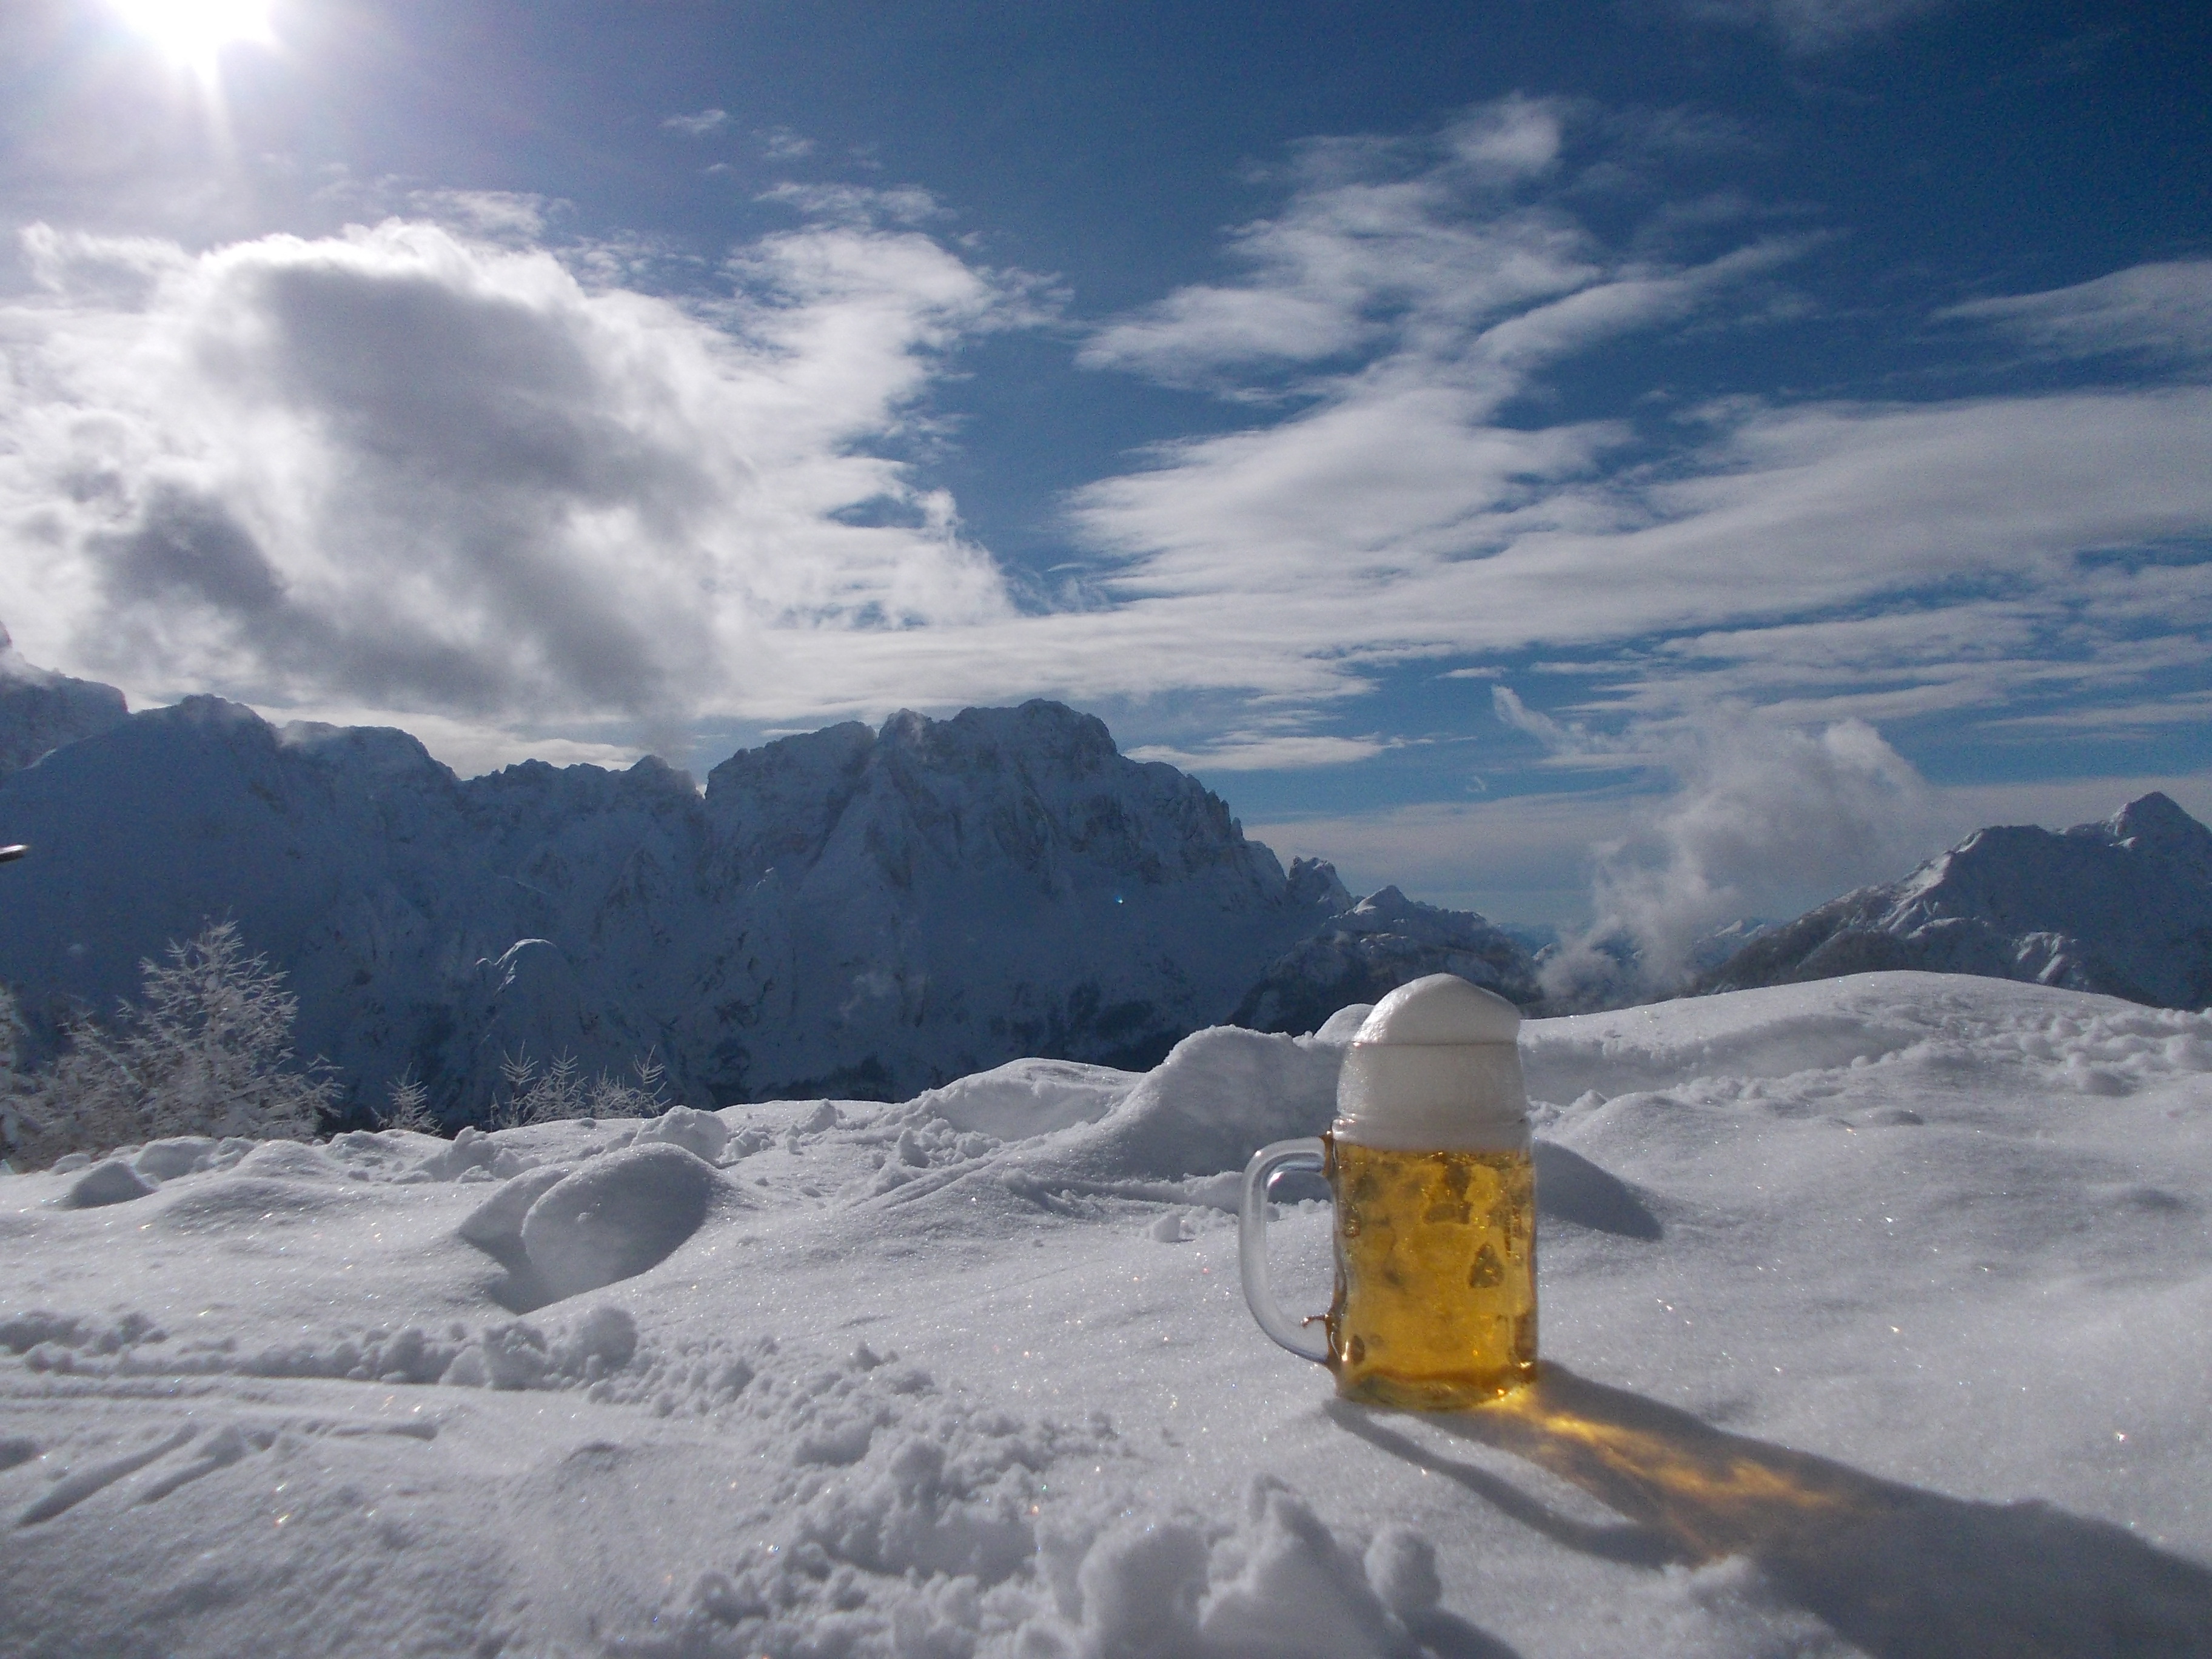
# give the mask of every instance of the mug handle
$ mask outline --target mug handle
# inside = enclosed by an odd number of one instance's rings
[[[1291,1166],[1322,1170],[1326,1164],[1326,1146],[1320,1137],[1308,1137],[1270,1144],[1255,1153],[1245,1170],[1240,1214],[1239,1245],[1242,1285],[1249,1305],[1261,1328],[1279,1346],[1303,1358],[1326,1364],[1331,1358],[1328,1337],[1307,1328],[1312,1322],[1295,1323],[1285,1315],[1274,1297],[1268,1278],[1265,1238],[1268,1188],[1277,1171]]]

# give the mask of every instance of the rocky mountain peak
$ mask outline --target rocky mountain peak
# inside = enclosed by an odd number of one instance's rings
[[[897,1097],[1025,1054],[1148,1066],[1188,1030],[1223,1019],[1266,967],[1350,901],[1332,868],[1303,860],[1290,876],[1194,778],[1121,756],[1103,721],[1049,701],[933,719],[904,711],[876,729],[849,722],[733,755],[711,771],[703,797],[686,775],[649,758],[623,771],[531,762],[460,781],[404,732],[300,725],[278,732],[242,705],[198,696],[76,739],[40,766],[0,781],[0,830],[41,846],[36,880],[9,883],[0,977],[19,986],[43,1044],[74,1012],[110,1009],[136,989],[137,963],[222,915],[286,973],[301,1004],[300,1052],[327,1055],[368,1104],[410,1069],[446,1110],[480,1109],[507,1051],[574,1054],[587,1074],[657,1050],[682,1097],[698,1104],[825,1091]]]
[[[128,714],[125,698],[114,687],[75,678],[32,665],[15,650],[4,626],[0,628],[0,776],[33,764],[53,750],[116,725]]]
[[[2197,821],[2163,793],[2154,791],[2130,802],[2097,828],[2105,831],[2111,840],[2146,853],[2205,863],[2212,860],[2212,830]]]
[[[2199,1009],[2212,1004],[2212,833],[2162,793],[2132,800],[2108,819],[2055,832],[2033,825],[1986,827],[1896,882],[1844,895],[1754,941],[1700,981],[1703,991],[1730,990],[1896,968],[1975,974],[2099,992],[2155,1006]]]

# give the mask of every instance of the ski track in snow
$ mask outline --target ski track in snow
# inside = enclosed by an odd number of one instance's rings
[[[1339,1049],[1328,1041],[1200,1032],[1152,1073],[1022,1061],[896,1105],[805,1101],[434,1139],[353,1133],[323,1146],[169,1140],[94,1167],[0,1179],[0,1650],[13,1654],[1274,1655],[2138,1655],[2212,1654],[2212,1018],[1994,981],[1896,973],[1529,1024],[1522,1042],[1540,1139],[1544,1382],[1506,1408],[1432,1418],[1339,1407],[1325,1375],[1267,1345],[1237,1291],[1233,1168],[1261,1140],[1325,1127]],[[1275,1241],[1285,1299],[1326,1297],[1326,1206],[1285,1200]]]

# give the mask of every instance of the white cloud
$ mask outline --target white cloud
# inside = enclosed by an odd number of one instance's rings
[[[1290,769],[1342,764],[1364,760],[1401,744],[1385,738],[1231,732],[1200,748],[1188,749],[1160,744],[1138,746],[1127,750],[1131,758],[1141,761],[1163,762],[1187,769],[1212,772]]]
[[[1894,878],[1935,849],[1936,813],[1921,776],[1870,725],[1850,720],[1814,732],[1724,711],[1698,726],[1674,729],[1661,754],[1680,778],[1675,792],[1640,817],[1627,837],[1599,848],[1592,894],[1595,924],[1588,942],[1568,948],[1547,975],[1547,988],[1562,991],[1588,975],[1593,944],[1624,933],[1639,946],[1638,971],[1647,991],[1670,988],[1684,977],[1698,938],[1747,915],[1785,918],[1857,885]]]
[[[1772,34],[1792,53],[1809,56],[1884,34],[1911,19],[1942,9],[1948,0],[1677,0],[1683,13],[1698,20],[1761,29]]]
[[[1011,607],[993,562],[962,536],[950,501],[869,448],[897,438],[945,350],[1001,321],[1007,290],[923,236],[848,225],[817,226],[765,240],[732,264],[737,288],[712,319],[624,289],[588,289],[548,252],[493,248],[420,223],[392,222],[324,240],[271,237],[195,255],[167,245],[34,233],[29,246],[46,291],[0,313],[10,374],[0,398],[0,610],[30,656],[119,680],[137,701],[204,687],[276,705],[442,712],[494,722],[611,714],[672,727],[776,671],[762,640],[780,629],[827,635],[1002,619]]]
[[[1938,316],[1992,324],[2041,353],[2063,357],[2118,355],[2184,362],[2212,360],[2212,259],[2140,264],[2072,287],[2022,295],[1990,298],[1950,307]]]
[[[727,112],[719,107],[710,107],[694,113],[671,115],[661,123],[664,129],[693,138],[703,137],[722,128],[729,119]]]
[[[2191,384],[1915,404],[1737,402],[1662,419],[1531,422],[1552,368],[1631,332],[1757,318],[1794,303],[1774,281],[1815,239],[1749,234],[1757,210],[1734,197],[1659,205],[1617,252],[1571,212],[1595,177],[1678,143],[1668,132],[1557,104],[1512,99],[1479,112],[1431,144],[1376,140],[1310,145],[1283,210],[1231,234],[1241,280],[1193,285],[1097,331],[1083,361],[1283,407],[1240,430],[1156,447],[1145,467],[1073,492],[1071,527],[1107,563],[1093,585],[1117,600],[1121,641],[1180,610],[1224,676],[1272,650],[1281,665],[1253,689],[1304,697],[1361,689],[1376,667],[1412,658],[1639,650],[1614,714],[1653,714],[1717,670],[1721,693],[1753,703],[1807,696],[1796,720],[2002,707],[2025,688],[2100,688],[2192,642],[2212,614],[2212,568],[2184,562],[2136,573],[2101,560],[2108,550],[2187,544],[2212,532],[2212,392]],[[2190,337],[2201,302],[2195,266],[2121,284],[1996,303],[2010,323],[2141,341]],[[1790,627],[1825,629],[1818,671],[1781,650]],[[1601,744],[1558,759],[1601,763]],[[1998,623],[2010,657],[1982,633]]]
[[[806,184],[783,182],[760,194],[759,200],[781,202],[815,218],[853,225],[915,227],[948,216],[931,193],[916,186],[877,188],[841,184]]]
[[[1242,227],[1231,234],[1231,258],[1251,273],[1244,283],[1190,286],[1095,333],[1079,358],[1087,367],[1130,369],[1177,382],[1197,382],[1230,368],[1316,362],[1361,347],[1447,353],[1495,318],[1589,285],[1601,276],[1591,237],[1560,211],[1514,195],[1540,181],[1555,166],[1565,114],[1556,103],[1514,98],[1468,115],[1428,147],[1371,143],[1309,146],[1302,159],[1299,188],[1279,216]]]
[[[465,237],[512,246],[527,246],[545,235],[549,216],[568,204],[531,193],[442,189],[408,191],[404,201],[405,216],[438,223]]]
[[[1694,211],[1616,191],[1606,236],[1583,222],[1594,174],[1688,140],[1554,101],[1489,105],[1424,139],[1333,139],[1301,147],[1279,210],[1231,235],[1231,276],[1179,290],[1094,332],[1085,361],[1244,398],[1241,428],[1166,443],[1067,498],[1083,591],[1018,605],[949,495],[896,458],[940,440],[927,398],[949,355],[980,331],[1038,321],[1057,301],[1023,276],[981,270],[929,233],[944,215],[925,191],[788,185],[771,193],[810,219],[732,258],[725,299],[678,304],[642,293],[663,255],[641,246],[542,246],[550,203],[473,193],[413,198],[447,227],[396,222],[319,240],[274,237],[191,254],[168,242],[34,231],[25,244],[45,289],[0,309],[0,612],[33,660],[120,680],[138,701],[201,688],[281,706],[473,721],[472,759],[555,729],[619,750],[700,720],[782,726],[1030,696],[1231,712],[1205,723],[1161,712],[1131,723],[1152,752],[1215,770],[1352,763],[1395,738],[1337,730],[1344,702],[1410,662],[1480,675],[1530,656],[1606,683],[1560,721],[1548,766],[1620,767],[1627,725],[1654,730],[1724,700],[1797,728],[1922,717],[2026,718],[2063,697],[2141,706],[2156,672],[2200,662],[2212,586],[2212,388],[2189,381],[1914,404],[1736,402],[1668,416],[1623,392],[1620,420],[1547,417],[1553,371],[1634,331],[1730,327],[1770,313],[1798,243],[1765,235],[1754,205]],[[2104,337],[2186,333],[2195,289],[2163,276],[2128,298],[2024,296],[2039,328],[2121,311]]]
[[[1712,641],[1713,632],[1874,605],[1952,621],[1932,625],[1963,637],[2003,599],[2049,618],[2043,637],[2021,641],[2065,657],[2177,647],[2212,615],[2212,565],[2179,562],[2131,574],[2097,561],[2102,550],[2201,537],[2212,530],[2212,394],[2202,389],[2066,394],[1926,406],[1740,408],[1717,432],[1692,436],[1661,473],[1601,471],[1628,438],[1613,425],[1511,429],[1487,423],[1483,400],[1455,388],[1418,386],[1357,389],[1305,416],[1164,451],[1161,465],[1079,491],[1073,506],[1079,531],[1121,562],[1101,583],[1122,601],[1114,623],[1123,642],[1181,614],[1185,637],[1206,641],[1206,659],[1178,672],[1233,673],[1271,650],[1280,664],[1251,684],[1310,696],[1318,685],[1356,690],[1365,669],[1409,657],[1600,647],[1683,633]],[[1832,627],[1824,644],[1837,666],[1863,676],[1896,668],[1907,647],[1898,624]],[[1787,656],[1771,658],[1764,681],[1779,686],[1797,673]]]
[[[802,159],[812,155],[817,148],[815,141],[783,125],[762,131],[757,136],[762,146],[763,155],[772,161]]]

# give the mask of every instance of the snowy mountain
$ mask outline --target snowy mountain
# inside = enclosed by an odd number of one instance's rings
[[[1302,1033],[1317,1030],[1334,1012],[1352,1004],[1374,1002],[1400,985],[1432,973],[1453,973],[1525,1006],[1540,996],[1533,960],[1522,944],[1476,914],[1454,911],[1409,899],[1393,885],[1367,896],[1355,907],[1328,920],[1317,933],[1297,945],[1270,968],[1238,1005],[1231,1023],[1255,1030]]]
[[[2212,1003],[2212,834],[2161,793],[2132,800],[2110,819],[2055,832],[2032,826],[1983,829],[1899,882],[1849,893],[1753,941],[1712,972],[1698,988],[1720,991],[1802,981],[1871,970],[1907,969],[1986,975],[2105,994],[2152,1006],[2197,1009]]]
[[[114,688],[33,666],[20,656],[4,627],[0,627],[0,776],[29,765],[54,749],[115,726],[127,716],[125,700]]]
[[[271,726],[244,708],[205,696],[126,718],[0,781],[0,839],[33,841],[40,850],[0,885],[0,969],[46,1045],[71,1012],[106,1012],[137,988],[139,963],[216,917],[235,919],[250,949],[268,953],[301,1000],[300,1050],[327,1056],[371,1103],[410,1067],[444,1108],[481,1106],[504,1053],[574,1054],[589,1074],[657,1048],[682,1097],[699,1103],[823,1093],[894,1097],[1024,1054],[1145,1066],[1187,1032],[1224,1018],[1269,964],[1352,900],[1328,866],[1303,860],[1286,874],[1267,848],[1247,841],[1221,800],[1174,768],[1123,758],[1101,721],[1051,702],[839,726],[738,754],[714,769],[705,789],[650,757],[623,773],[532,762],[463,782],[399,731]]]

